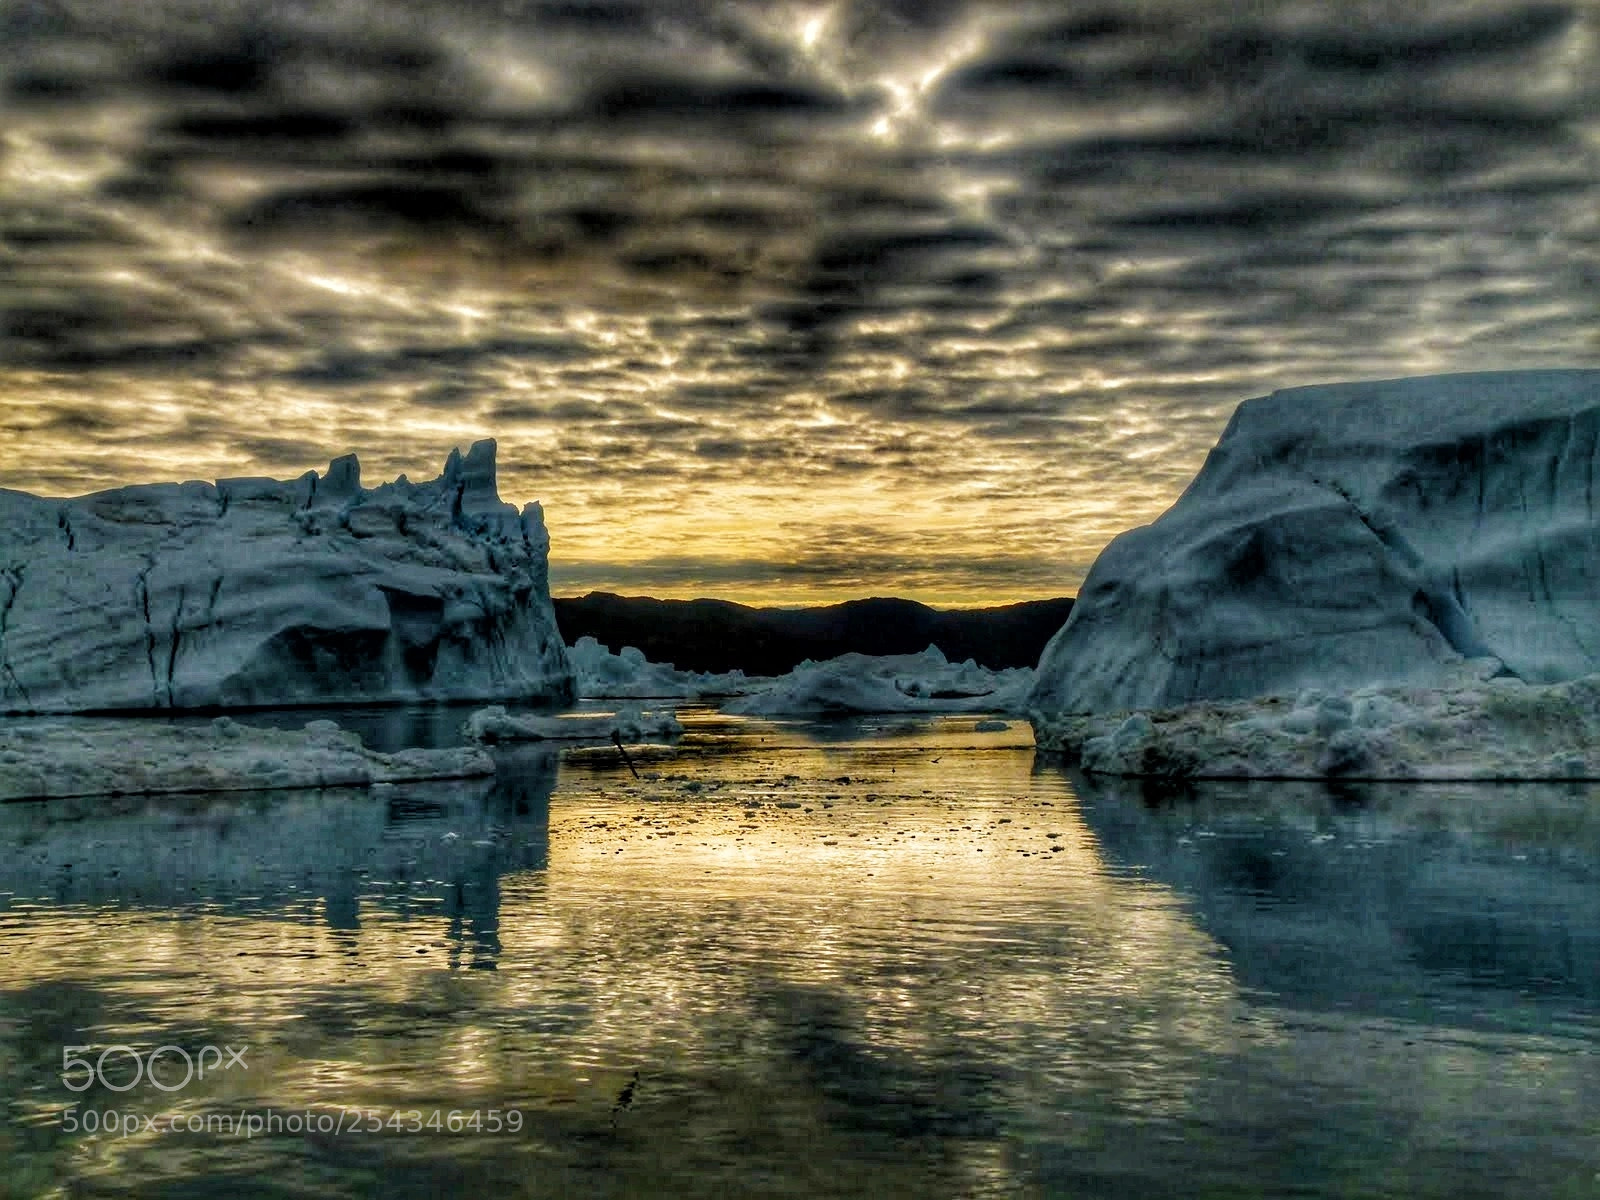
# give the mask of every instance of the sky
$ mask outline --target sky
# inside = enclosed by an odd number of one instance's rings
[[[1600,0],[1555,3],[861,0],[682,0],[0,0],[0,486],[66,496],[129,483],[249,475],[290,478],[354,450],[366,482],[437,476],[450,447],[497,438],[502,498],[542,501],[550,531],[552,588],[794,604],[894,593],[948,606],[1072,594],[1104,543],[1174,502],[1240,400],[1286,386],[1444,371],[1600,364]]]

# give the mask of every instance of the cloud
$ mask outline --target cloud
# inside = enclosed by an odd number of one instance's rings
[[[0,317],[0,353],[14,366],[33,367],[65,372],[110,370],[158,372],[190,368],[219,360],[228,354],[235,344],[233,337],[214,329],[203,313],[181,296],[146,288],[60,289],[39,286],[13,291]]]
[[[10,118],[0,148],[0,386],[13,398],[0,484],[38,487],[307,468],[354,447],[370,471],[436,469],[443,444],[500,436],[505,494],[545,498],[559,556],[625,580],[850,590],[945,586],[1064,591],[1110,535],[1156,514],[1181,490],[1238,400],[1289,384],[1435,370],[1600,363],[1594,295],[1600,278],[1600,13],[1592,3],[1427,0],[1348,12],[1282,1],[1110,0],[1101,3],[851,0],[809,7],[770,0],[350,0],[268,6],[237,0],[27,0],[0,7],[0,85]],[[817,554],[807,539],[836,539],[846,557]],[[813,533],[771,531],[806,513]],[[956,562],[985,546],[982,569]]]
[[[344,386],[356,386],[394,377],[425,379],[441,371],[479,367],[492,363],[520,363],[565,364],[586,361],[594,351],[581,340],[555,337],[524,336],[492,338],[452,343],[409,345],[386,351],[335,350],[288,370],[284,377],[297,382]]]
[[[774,126],[791,120],[809,121],[835,119],[855,113],[856,109],[845,97],[821,87],[743,79],[709,80],[693,77],[632,75],[607,82],[586,95],[573,116],[625,130],[643,125],[688,122],[687,127],[678,124],[677,133],[724,132],[730,125],[763,137],[770,135]]]
[[[492,199],[473,189],[436,184],[423,185],[376,181],[357,185],[296,188],[275,192],[241,207],[229,215],[227,225],[233,232],[279,236],[346,236],[376,229],[399,229],[419,236],[435,236],[442,233],[485,233],[494,238],[508,228]]]
[[[235,447],[253,462],[278,465],[320,461],[328,457],[326,446],[321,443],[303,439],[279,437],[246,437],[235,441]]]

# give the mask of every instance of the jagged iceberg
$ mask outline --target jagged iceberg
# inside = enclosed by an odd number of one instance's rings
[[[1600,524],[1596,523],[1595,479],[1600,450],[1600,370],[1470,374],[1293,389],[1241,404],[1197,477],[1174,506],[1154,523],[1119,536],[1094,563],[1066,625],[1045,649],[1030,706],[1042,712],[1105,712],[1378,683],[1440,686],[1456,682],[1468,660],[1493,658],[1496,669],[1531,683],[1555,682],[1600,671]]]
[[[365,490],[353,454],[291,482],[250,478],[127,487],[65,501],[0,490],[0,712],[47,713],[372,702],[571,699],[574,677],[555,623],[547,579],[548,538],[538,504],[518,510],[497,498],[494,442],[486,440],[451,455],[439,480],[414,484],[404,478]]]

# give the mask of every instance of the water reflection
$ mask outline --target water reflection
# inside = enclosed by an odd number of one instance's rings
[[[1239,982],[1304,1007],[1342,1009],[1405,1018],[1447,1003],[1469,1024],[1515,1022],[1531,1004],[1547,1011],[1592,1012],[1600,1003],[1600,789],[1591,784],[1523,784],[1347,785],[1333,790],[1316,783],[1207,783],[1176,791],[1074,775],[1086,823],[1110,858],[1132,864],[1193,899],[1200,924],[1225,946]]]
[[[1582,1195],[1600,1185],[1600,1153],[1592,1118],[1600,1108],[1600,891],[1600,792],[1588,785],[1372,785],[1331,789],[1315,784],[1206,784],[1176,790],[1074,776],[1084,819],[1108,857],[1172,888],[1189,902],[1196,923],[1223,946],[1243,999],[1271,1037],[1219,1064],[1195,1095],[1205,1137],[1234,1150],[1241,1187],[1337,1195]],[[1040,1171],[1061,1181],[1075,1179],[1082,1166],[1053,1157]],[[1150,1162],[1135,1195],[1189,1156]]]
[[[312,721],[334,719],[343,728],[359,735],[368,749],[388,753],[415,747],[432,748],[460,746],[463,741],[462,727],[480,703],[428,704],[288,708],[235,711],[231,714],[243,725],[297,731]],[[153,719],[169,724],[204,726],[214,719],[215,713],[176,713]],[[565,710],[565,706],[546,704],[516,704],[509,706],[514,712],[546,715]]]
[[[1594,1055],[1597,836],[1592,801],[1211,793],[1166,797],[1079,782],[963,718],[867,729],[704,719],[677,746],[641,749],[638,779],[606,747],[508,756],[497,781],[364,792],[11,806],[0,810],[0,1147],[13,1194],[212,1194],[223,1189],[324,1196],[457,1194],[491,1187],[509,1195],[1280,1195],[1451,1195],[1588,1186]],[[111,1138],[63,1129],[62,1047],[225,1043],[250,1045],[250,1071],[213,1076],[177,1094],[96,1089],[79,1100],[141,1114],[479,1112],[479,1127],[261,1136],[151,1132]],[[519,1114],[517,1133],[486,1128],[488,1112]]]
[[[448,903],[492,932],[498,913],[498,879],[507,872],[546,866],[548,859],[549,799],[556,780],[555,752],[534,750],[508,756],[494,779],[413,783],[374,788],[78,798],[0,805],[0,912],[46,897],[58,906],[115,906],[157,910],[196,905],[237,913],[319,904],[330,928],[359,929],[362,903],[394,907],[420,882],[440,887]]]

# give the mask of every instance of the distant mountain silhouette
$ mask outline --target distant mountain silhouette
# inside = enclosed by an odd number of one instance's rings
[[[971,658],[991,669],[1036,665],[1046,642],[1065,622],[1074,602],[1070,597],[980,609],[936,610],[918,602],[892,598],[872,598],[813,608],[756,608],[716,599],[668,600],[593,592],[579,598],[554,599],[558,627],[569,645],[589,635],[615,652],[628,645],[638,647],[650,661],[674,663],[680,669],[717,672],[741,669],[748,674],[772,675],[785,673],[806,659],[825,660],[851,651],[875,655],[917,653],[933,643],[954,663]]]

